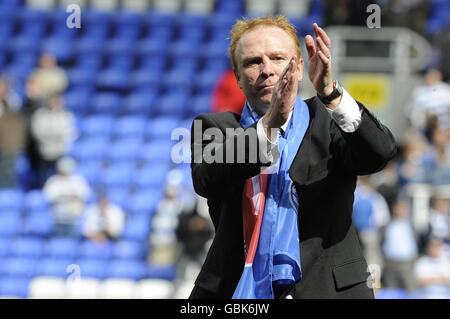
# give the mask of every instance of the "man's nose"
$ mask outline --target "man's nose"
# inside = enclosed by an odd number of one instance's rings
[[[274,74],[274,70],[271,59],[266,58],[262,60],[261,67],[261,74],[266,77],[268,77]]]

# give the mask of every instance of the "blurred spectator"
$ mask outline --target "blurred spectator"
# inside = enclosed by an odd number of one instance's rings
[[[443,76],[443,80],[449,82],[450,80],[450,53],[449,55],[450,49],[450,22],[447,18],[447,26],[440,31],[436,38],[436,46],[439,53],[439,63],[438,61],[439,68],[442,72]]]
[[[31,136],[35,144],[36,150],[36,154],[30,154],[30,159],[31,165],[37,174],[37,187],[41,187],[43,183],[49,176],[53,174],[56,161],[67,153],[73,141],[77,136],[75,124],[75,119],[73,113],[64,107],[61,96],[55,95],[50,98],[48,106],[41,107],[34,112],[31,118]]]
[[[26,124],[24,119],[21,114],[15,111],[10,98],[8,84],[5,79],[0,78],[0,188],[12,188],[17,186],[17,178],[15,168],[15,162],[19,154],[24,150],[26,141]]]
[[[449,198],[436,196],[432,200],[432,204],[430,212],[430,224],[431,236],[438,239],[445,241],[450,240],[450,202]]]
[[[393,214],[391,222],[386,227],[383,244],[383,251],[385,258],[384,268],[382,278],[385,287],[392,288],[400,288],[410,290],[415,289],[416,285],[414,274],[414,263],[418,255],[417,239],[410,219],[410,206],[407,201],[400,199],[393,205]]]
[[[169,184],[166,187],[164,196],[158,204],[156,213],[152,220],[152,231],[150,237],[151,252],[150,261],[152,264],[165,265],[174,265],[176,258],[176,237],[175,232],[178,221],[178,217],[182,212],[184,207],[180,199],[180,190],[177,185]]]
[[[349,12],[348,8],[349,4],[349,0],[324,0],[325,17],[326,25],[342,25],[346,24],[349,18]]]
[[[383,266],[383,261],[380,248],[382,229],[386,226],[389,221],[390,215],[389,208],[385,200],[373,187],[370,182],[369,176],[360,176],[358,179],[358,184],[355,191],[355,196],[353,214],[353,221],[361,241],[367,263],[370,265],[375,264],[381,267]]]
[[[423,35],[425,34],[425,27],[428,16],[428,0],[378,0],[377,2],[381,7],[383,11],[382,18],[381,17],[383,26],[390,26],[407,27]],[[368,1],[368,3],[373,2],[375,1]],[[357,2],[357,0],[352,1]]]
[[[428,245],[427,255],[424,256],[418,259],[415,268],[415,273],[418,281],[421,287],[425,288],[426,294],[431,294],[447,296],[450,291],[450,260],[443,252],[443,248],[444,246],[442,240],[432,238]]]
[[[43,190],[44,194],[52,205],[52,210],[54,218],[55,230],[55,234],[61,236],[76,236],[76,224],[85,207],[85,203],[89,196],[91,191],[87,182],[84,177],[74,174],[75,162],[72,158],[65,157],[57,161],[57,174],[49,178],[45,184]]]
[[[178,242],[181,249],[180,256],[178,263],[180,280],[184,278],[186,270],[189,266],[198,268],[195,273],[198,273],[204,260],[207,249],[207,244],[214,234],[210,220],[202,214],[202,205],[205,205],[206,200],[202,198],[198,197],[197,203],[191,210],[187,210],[180,214],[176,233]]]
[[[214,90],[213,95],[213,99],[212,104],[213,108],[213,112],[222,112],[229,111],[240,114],[244,105],[245,101],[245,97],[238,85],[235,74],[232,70],[226,70],[220,77]]]
[[[428,144],[423,135],[411,130],[405,134],[405,139],[402,151],[402,157],[399,163],[398,170],[400,188],[412,182],[431,182],[431,174],[438,164],[437,162],[435,149]]]
[[[412,125],[416,128],[423,131],[427,123],[427,119],[431,116],[436,116],[439,128],[446,130],[450,129],[450,85],[442,81],[442,74],[439,70],[431,69],[426,72],[424,79],[424,83],[413,90],[411,102],[407,104],[410,106],[407,111]]]
[[[42,97],[46,98],[56,94],[60,94],[64,92],[67,87],[68,83],[68,79],[66,74],[64,70],[57,66],[57,62],[54,56],[50,54],[46,53],[40,57],[39,63],[39,67],[33,71],[30,77],[31,84],[33,87],[34,96],[38,97]]]
[[[123,230],[125,218],[125,214],[121,208],[113,203],[102,193],[99,197],[97,202],[89,206],[86,211],[83,227],[83,232],[85,236],[93,241],[102,242],[109,240],[117,240],[121,235]]]

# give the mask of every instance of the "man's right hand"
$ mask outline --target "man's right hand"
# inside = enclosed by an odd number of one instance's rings
[[[262,119],[262,123],[267,133],[270,133],[270,129],[279,128],[288,120],[290,112],[291,112],[294,106],[298,90],[298,63],[297,58],[293,56],[275,85],[274,90],[272,95],[271,106]],[[272,136],[272,134],[268,134],[267,136]]]

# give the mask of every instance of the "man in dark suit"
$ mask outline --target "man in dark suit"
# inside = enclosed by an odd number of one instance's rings
[[[243,193],[246,180],[261,173],[261,169],[275,164],[280,157],[278,150],[278,136],[285,133],[296,103],[299,82],[303,75],[303,62],[295,29],[284,16],[239,20],[232,28],[229,52],[238,82],[247,99],[246,107],[259,120],[243,130],[241,115],[229,112],[199,115],[194,122],[192,132],[192,175],[194,187],[198,194],[208,199],[209,210],[215,229],[215,236],[190,298],[232,298],[243,271],[246,252],[243,233]],[[302,279],[285,290],[274,290],[273,297],[281,298],[373,298],[370,277],[352,221],[352,206],[357,175],[367,175],[381,170],[396,153],[395,142],[390,132],[362,105],[354,100],[333,78],[330,40],[323,29],[314,23],[315,39],[309,35],[305,39],[309,60],[309,77],[318,95],[306,101],[309,118],[306,130],[288,172],[300,202],[297,221],[300,245]],[[240,133],[226,135],[228,129],[241,128]]]

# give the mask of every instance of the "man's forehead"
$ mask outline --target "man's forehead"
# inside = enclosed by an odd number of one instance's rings
[[[236,50],[238,54],[238,56],[243,54],[247,55],[270,44],[270,47],[277,51],[287,50],[296,48],[293,40],[287,32],[280,28],[276,26],[266,25],[262,25],[248,31],[242,35],[237,44]]]

